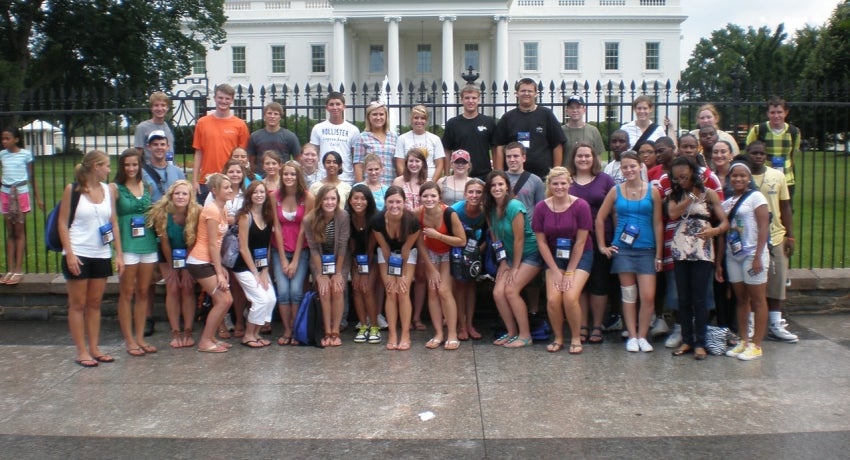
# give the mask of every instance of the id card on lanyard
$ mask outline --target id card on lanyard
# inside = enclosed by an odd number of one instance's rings
[[[254,264],[257,269],[261,269],[268,266],[268,249],[264,247],[262,248],[258,248],[253,250]]]
[[[177,269],[182,269],[186,267],[186,259],[187,255],[186,253],[186,249],[172,249],[172,268]]]
[[[101,236],[101,241],[103,245],[107,245],[113,241],[114,241],[114,236],[113,227],[111,222],[107,222],[107,223],[99,227],[99,231]]]
[[[145,220],[144,216],[132,216],[130,221],[131,227],[131,237],[136,238],[140,238],[145,236]]]
[[[388,260],[388,275],[393,276],[402,276],[402,268],[403,260],[400,254],[391,254]]]
[[[322,268],[321,271],[322,275],[336,275],[336,262],[334,254],[322,254],[321,257]]]
[[[355,257],[357,268],[357,274],[369,274],[369,262],[367,254],[357,254]]]

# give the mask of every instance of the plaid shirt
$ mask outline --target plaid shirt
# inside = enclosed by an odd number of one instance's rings
[[[785,123],[785,127],[779,135],[775,133],[770,129],[763,133],[766,153],[775,157],[781,157],[785,159],[784,170],[787,185],[791,186],[795,185],[793,155],[800,151],[801,133],[797,135],[793,146],[790,124]],[[759,139],[759,125],[754,125],[748,133],[746,140],[747,145]],[[769,160],[767,166],[770,167]]]
[[[396,133],[391,131],[386,134],[385,142],[381,143],[371,132],[364,131],[354,140],[353,147],[353,164],[362,164],[365,156],[371,153],[375,154],[382,160],[383,166],[383,171],[381,179],[381,184],[389,186],[395,178],[395,167],[393,161],[398,137]],[[364,166],[364,181],[366,175]]]

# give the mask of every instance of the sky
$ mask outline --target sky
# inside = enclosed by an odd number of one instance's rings
[[[683,40],[681,42],[680,56],[682,69],[686,68],[687,62],[694,48],[701,38],[710,36],[712,31],[724,28],[729,22],[746,28],[752,26],[757,29],[765,25],[774,31],[780,23],[784,23],[790,39],[794,31],[809,25],[822,27],[828,20],[840,0],[681,0],[684,13],[688,18],[682,25]]]

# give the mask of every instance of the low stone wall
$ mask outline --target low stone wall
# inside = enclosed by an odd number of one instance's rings
[[[0,284],[0,320],[38,320],[59,319],[67,317],[67,294],[65,282],[61,275],[49,274],[27,274],[21,284],[10,286]],[[850,269],[818,269],[810,270],[794,269],[789,271],[791,286],[788,291],[784,311],[790,314],[798,313],[850,313]],[[103,316],[115,316],[118,296],[118,280],[116,275],[108,279],[102,306]],[[156,286],[156,308],[155,315],[164,317],[164,312],[160,306],[164,303],[165,286]]]

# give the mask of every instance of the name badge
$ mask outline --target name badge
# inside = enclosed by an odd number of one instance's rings
[[[737,255],[743,250],[743,246],[739,232],[736,228],[728,232],[727,242],[731,252],[733,255]]]
[[[558,238],[556,241],[556,248],[555,255],[556,259],[567,260],[567,262],[570,258],[571,250],[571,240],[567,238]]]
[[[639,234],[640,228],[633,224],[626,224],[622,233],[619,239],[624,244],[631,246],[637,238]]]
[[[132,216],[131,219],[131,237],[136,238],[144,237],[146,232],[145,227],[145,218],[142,216]]]
[[[103,245],[107,245],[114,240],[114,234],[112,224],[113,223],[109,222],[99,227],[99,231],[101,236],[101,241]]]
[[[264,268],[268,266],[268,248],[258,248],[253,250],[254,264],[257,269]]]
[[[324,254],[321,256],[322,268],[322,275],[332,275],[336,274],[336,262],[334,254]]]
[[[772,167],[777,170],[781,172],[784,172],[785,160],[785,158],[781,156],[774,156],[771,161]]]
[[[495,254],[496,259],[496,263],[499,263],[507,258],[507,255],[502,242],[500,241],[495,241],[490,244]]]
[[[465,249],[466,252],[475,252],[477,249],[478,245],[478,241],[474,238],[469,238],[468,237],[467,242]]]
[[[186,267],[186,249],[172,249],[172,268],[177,269],[182,269]]]
[[[171,150],[170,150],[166,152],[166,160],[169,165],[173,165],[174,156],[174,152]]]
[[[403,261],[401,256],[398,254],[391,254],[388,260],[388,275],[395,276],[402,276],[402,265]]]
[[[523,145],[526,149],[530,149],[530,132],[518,132],[517,135],[517,142],[518,142]]]
[[[357,268],[357,274],[369,274],[369,264],[368,255],[364,254],[357,254],[355,257]]]

